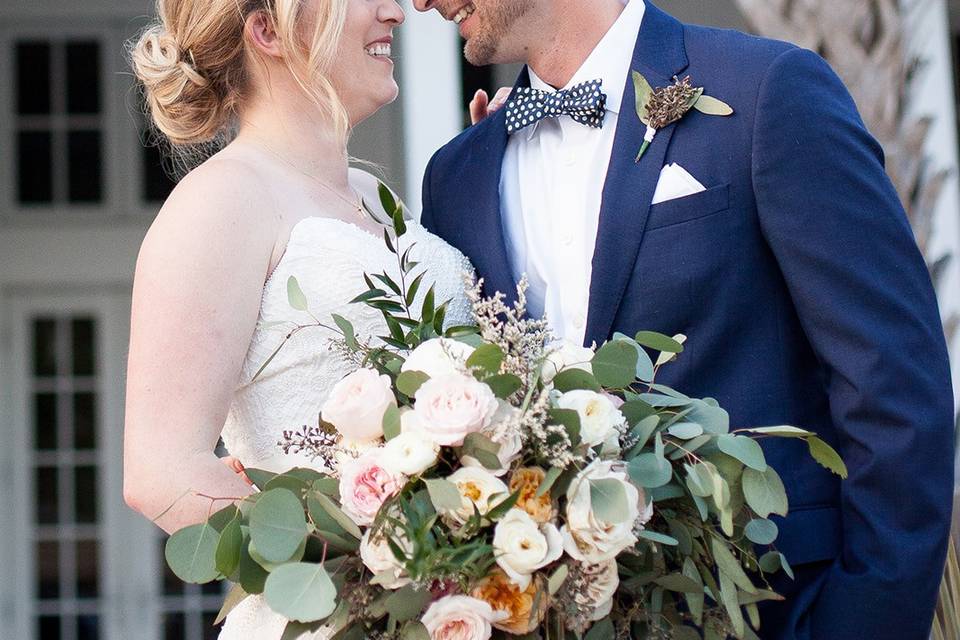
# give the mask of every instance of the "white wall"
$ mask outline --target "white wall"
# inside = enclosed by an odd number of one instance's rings
[[[947,169],[952,172],[940,197],[934,221],[934,230],[929,249],[934,259],[948,252],[954,255],[947,274],[938,291],[942,315],[946,318],[960,312],[960,188],[958,184],[958,150],[956,102],[954,91],[954,74],[950,38],[950,24],[945,0],[925,0],[921,2],[903,0],[902,5],[908,17],[907,44],[911,52],[926,62],[910,104],[911,113],[916,116],[933,115],[934,121],[926,142],[926,149],[931,161],[931,170]],[[960,331],[951,343],[955,397],[960,399]]]

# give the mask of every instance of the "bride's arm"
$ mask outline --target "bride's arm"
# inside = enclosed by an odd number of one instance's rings
[[[124,496],[128,504],[151,520],[175,503],[156,523],[169,532],[205,519],[212,501],[197,494],[220,497],[242,497],[253,491],[240,476],[216,459],[214,451],[258,316],[260,300],[277,233],[275,210],[253,171],[237,161],[213,160],[194,171],[176,188],[148,232],[139,253],[134,280],[126,400],[124,455]],[[217,502],[217,510],[229,503]]]

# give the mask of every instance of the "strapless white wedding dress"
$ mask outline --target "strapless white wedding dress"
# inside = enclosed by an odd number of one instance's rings
[[[285,431],[316,424],[321,407],[335,383],[355,368],[328,347],[335,332],[314,326],[298,331],[254,382],[253,376],[294,326],[319,321],[333,327],[332,314],[339,314],[352,322],[359,337],[368,338],[386,333],[382,315],[364,304],[349,304],[350,300],[367,289],[362,275],[386,271],[399,283],[397,257],[388,250],[383,239],[347,221],[313,216],[299,221],[291,231],[286,250],[264,286],[258,324],[251,341],[221,436],[230,454],[240,459],[244,466],[280,472],[295,466],[309,465],[311,461],[292,455],[284,455],[279,445]],[[472,319],[462,276],[473,268],[460,252],[413,221],[408,223],[408,232],[399,239],[401,251],[413,244],[411,259],[419,263],[411,276],[427,271],[417,296],[421,299],[433,283],[438,304],[449,299],[446,326],[470,324]],[[267,606],[261,596],[250,596],[229,614],[219,636],[220,640],[280,640],[286,621]],[[288,304],[287,283],[291,275],[296,277],[308,301],[309,313],[295,310]]]

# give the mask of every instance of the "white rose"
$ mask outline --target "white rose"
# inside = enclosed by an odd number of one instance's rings
[[[364,533],[359,546],[359,552],[362,562],[378,579],[378,583],[386,589],[397,589],[410,583],[410,579],[406,577],[404,568],[390,548],[385,535],[378,536],[371,541],[371,535],[372,529],[367,529]]]
[[[419,474],[431,467],[437,462],[440,447],[420,433],[415,431],[408,431],[398,435],[384,445],[382,463],[396,473],[412,476]]]
[[[421,619],[432,640],[488,640],[492,634],[492,622],[498,622],[509,615],[505,612],[495,612],[488,603],[468,596],[458,595],[449,595],[433,602]]]
[[[490,426],[481,432],[500,447],[497,453],[501,468],[490,471],[495,475],[500,476],[505,474],[514,460],[519,456],[522,445],[522,439],[516,425],[513,421],[520,411],[505,401],[498,400],[498,409],[491,420]],[[463,456],[460,461],[466,466],[482,467],[482,463],[470,456]]]
[[[490,472],[480,467],[462,467],[449,476],[447,480],[456,486],[461,496],[461,507],[456,511],[446,514],[462,525],[474,515],[474,506],[481,515],[485,515],[495,504],[491,504],[490,499],[497,494],[503,494],[503,499],[509,495],[509,490],[506,484]]]
[[[372,440],[383,436],[383,421],[384,415],[390,406],[396,406],[396,401],[393,393],[389,376],[379,374],[372,369],[362,368],[346,376],[335,385],[322,408],[321,415],[323,420],[334,425],[345,438],[356,441]]]
[[[594,356],[594,350],[579,345],[567,340],[561,340],[550,346],[551,350],[544,362],[541,374],[541,378],[545,384],[549,384],[560,371],[573,368],[580,369],[592,373],[591,361]]]
[[[580,568],[585,580],[585,588],[577,591],[574,598],[577,603],[593,609],[589,619],[593,621],[597,621],[607,616],[612,611],[613,598],[619,585],[619,577],[616,559],[611,559],[598,564],[581,564]]]
[[[565,551],[574,559],[591,564],[597,564],[615,558],[619,553],[638,542],[633,533],[634,524],[645,524],[652,515],[652,504],[646,507],[641,517],[640,509],[645,505],[645,495],[627,480],[626,472],[614,470],[614,462],[597,460],[585,468],[572,482],[567,492],[566,523],[561,529]],[[611,523],[598,519],[591,508],[590,480],[613,479],[622,482],[627,498],[626,504],[627,512],[621,523]]]
[[[473,352],[475,348],[462,342],[447,338],[435,338],[422,343],[411,352],[401,367],[401,371],[419,371],[426,374],[431,378],[465,372],[465,362]]]
[[[599,444],[607,444],[605,448],[615,451],[619,450],[619,433],[618,428],[625,422],[625,418],[609,397],[589,390],[572,390],[561,395],[556,402],[558,408],[576,411],[580,419],[580,433],[582,441],[592,447]]]
[[[531,573],[558,559],[564,550],[561,535],[552,523],[537,524],[525,510],[513,508],[496,525],[494,534],[493,547],[497,563],[516,585],[522,590],[526,590],[531,582]]]
[[[460,374],[452,374],[430,379],[423,384],[415,394],[415,406],[412,418],[407,424],[414,429],[422,432],[434,442],[442,446],[461,446],[467,434],[483,430],[489,425],[498,408],[497,399],[489,387],[471,376]]]

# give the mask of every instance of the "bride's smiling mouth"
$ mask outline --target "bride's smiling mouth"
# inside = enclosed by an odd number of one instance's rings
[[[367,44],[364,48],[365,52],[370,56],[379,60],[393,63],[391,57],[392,49],[392,37],[388,36]]]

